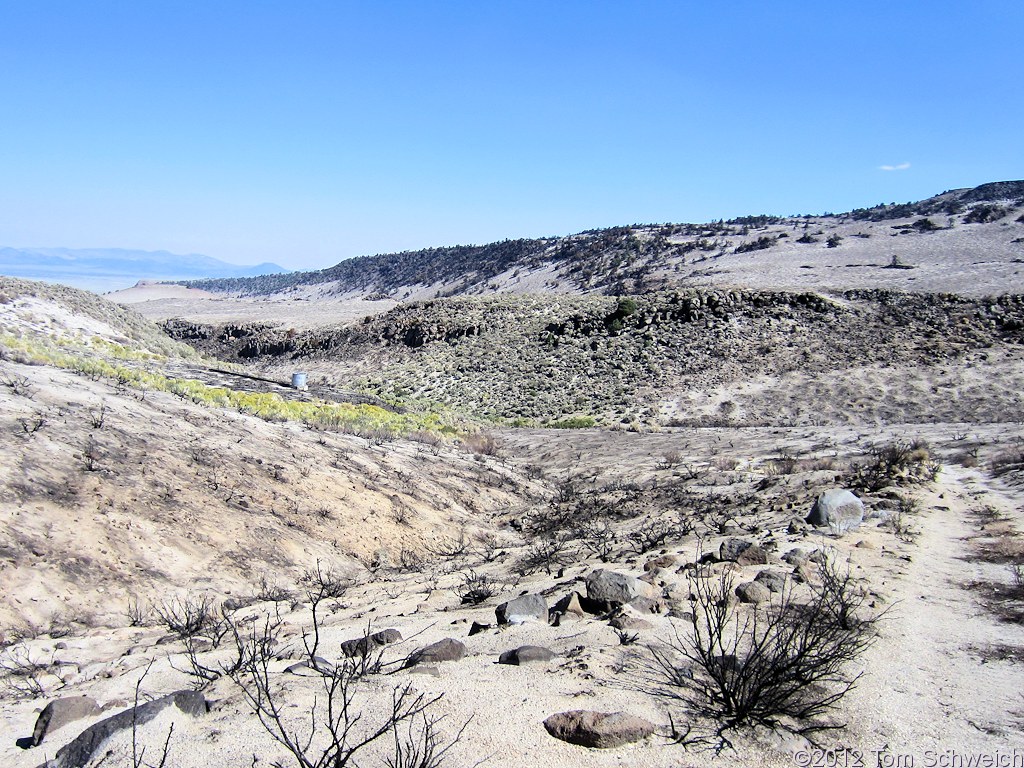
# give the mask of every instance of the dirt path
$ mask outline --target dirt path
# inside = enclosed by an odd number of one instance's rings
[[[914,521],[921,533],[914,544],[900,544],[898,550],[880,553],[891,578],[881,588],[892,596],[891,618],[885,622],[882,641],[873,648],[866,664],[868,671],[855,695],[856,708],[864,713],[863,730],[855,724],[851,733],[873,734],[873,742],[861,745],[866,752],[888,750],[893,758],[909,754],[914,761],[890,762],[884,757],[879,765],[940,765],[941,757],[1016,750],[1024,757],[1024,626],[1002,622],[988,611],[968,584],[984,581],[1010,582],[1008,567],[981,562],[975,549],[979,523],[971,512],[985,503],[1000,508],[1020,527],[1021,494],[985,479],[979,471],[946,465],[940,483],[922,496],[923,510]]]

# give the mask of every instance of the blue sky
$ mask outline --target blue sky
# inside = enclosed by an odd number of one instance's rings
[[[349,256],[411,248],[559,234],[634,222],[699,221],[746,214],[816,212],[922,198],[950,188],[1024,177],[1024,95],[1020,63],[1024,2],[577,2],[136,2],[0,2],[0,245],[145,248],[200,253],[243,264],[271,260],[292,268],[327,266]]]

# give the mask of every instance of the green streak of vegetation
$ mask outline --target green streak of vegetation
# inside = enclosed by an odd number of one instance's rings
[[[419,433],[454,435],[460,431],[458,422],[434,412],[397,413],[376,405],[287,400],[274,393],[244,392],[222,387],[210,386],[196,380],[172,377],[150,370],[117,364],[116,360],[157,361],[161,356],[127,349],[115,343],[93,339],[88,346],[73,347],[67,340],[57,345],[53,340],[1,334],[0,340],[5,356],[28,364],[49,365],[73,371],[94,379],[107,379],[137,390],[166,392],[202,406],[228,408],[269,421],[296,421],[309,427],[355,434],[372,439],[383,439]],[[115,362],[96,355],[97,350],[109,354]]]
[[[596,421],[593,417],[587,416],[573,416],[550,422],[544,426],[559,429],[577,429],[590,428],[596,426]]]

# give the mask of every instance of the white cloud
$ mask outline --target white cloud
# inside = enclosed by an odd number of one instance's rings
[[[912,165],[908,162],[904,162],[897,165],[882,165],[878,168],[883,171],[900,171],[909,169]]]

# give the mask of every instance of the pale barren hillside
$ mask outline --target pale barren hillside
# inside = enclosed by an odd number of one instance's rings
[[[1024,254],[1024,181],[1007,181],[947,192],[922,201],[819,216],[754,215],[703,224],[671,224],[622,226],[559,237],[459,246],[353,258],[323,270],[248,278],[189,282],[189,286],[240,296],[315,297],[321,299],[371,297],[407,301],[458,295],[488,295],[494,293],[577,293],[636,294],[680,286],[703,285],[751,289],[822,290],[877,289],[956,293],[973,296],[1022,291],[1024,284],[1020,268]]]
[[[272,394],[239,393],[240,400],[227,400],[227,391],[179,377],[204,370],[190,348],[175,344],[138,317],[110,305],[109,321],[100,320],[107,303],[85,292],[8,281],[0,321],[5,343],[0,363],[0,431],[5,435],[0,466],[0,518],[4,540],[2,567],[8,598],[0,607],[0,619],[6,631],[120,621],[131,597],[144,601],[177,589],[207,589],[246,597],[263,579],[293,581],[319,559],[344,572],[407,556],[421,557],[431,542],[460,530],[486,530],[491,513],[524,504],[531,492],[525,478],[472,452],[455,433],[443,434],[443,425],[370,407],[325,404],[326,411],[289,421],[289,404]],[[393,430],[414,432],[418,441],[393,441]],[[267,416],[268,403],[279,403],[277,415]]]

